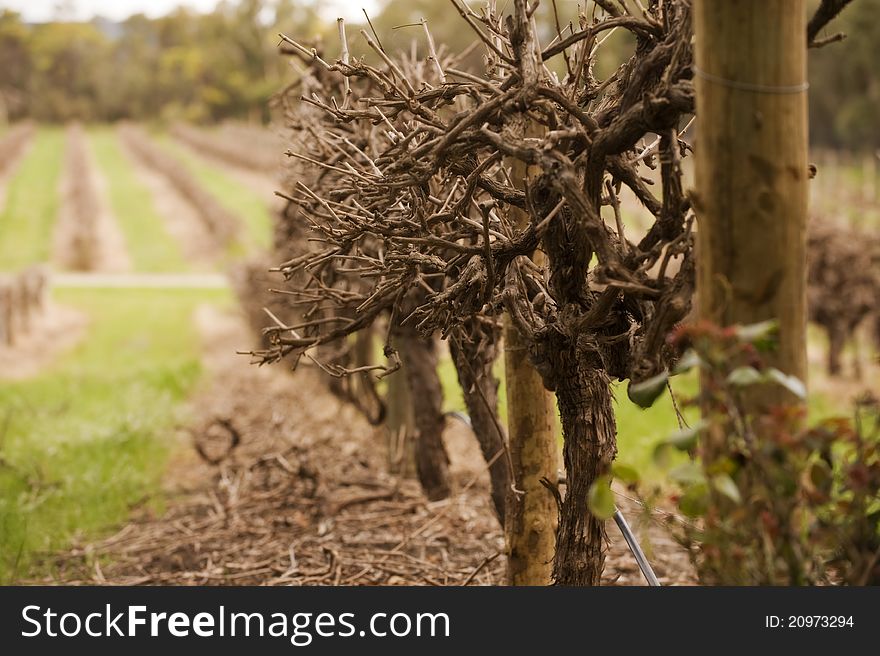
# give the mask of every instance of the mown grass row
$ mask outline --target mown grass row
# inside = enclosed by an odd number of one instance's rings
[[[57,128],[42,128],[37,131],[33,143],[7,185],[5,206],[0,211],[0,270],[15,271],[30,264],[49,261],[51,255],[53,230],[55,225],[59,203],[59,181],[62,167],[64,148],[64,132]]]
[[[98,166],[107,181],[109,200],[114,215],[123,234],[134,270],[144,272],[163,272],[184,271],[190,268],[183,256],[180,245],[168,234],[162,218],[157,211],[150,192],[137,178],[128,159],[122,150],[115,132],[108,128],[91,129],[89,136]]]
[[[38,555],[63,548],[74,535],[89,537],[126,519],[133,505],[150,500],[158,488],[172,442],[173,424],[181,418],[181,402],[191,394],[200,377],[199,339],[192,321],[193,309],[202,302],[229,303],[229,292],[198,290],[90,290],[58,290],[56,300],[86,313],[90,319],[87,337],[72,351],[61,357],[53,366],[30,380],[0,383],[0,584],[41,574]]]

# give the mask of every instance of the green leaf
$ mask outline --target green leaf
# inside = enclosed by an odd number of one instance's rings
[[[677,375],[685,373],[694,368],[697,368],[701,366],[702,362],[699,356],[695,350],[689,348],[678,361],[673,369],[672,375]]]
[[[610,476],[606,475],[601,475],[592,484],[588,493],[587,504],[590,511],[597,519],[604,520],[611,518],[616,511],[613,494],[610,486],[611,482]]]
[[[778,333],[778,322],[775,320],[768,320],[752,324],[737,327],[736,332],[738,338],[744,341],[752,343],[760,342],[764,342],[768,340],[775,340]]]
[[[656,445],[652,457],[654,464],[661,468],[665,469],[669,467],[673,461],[673,453],[675,452],[675,448],[666,442],[661,442]]]
[[[725,473],[720,473],[712,477],[712,485],[715,490],[737,504],[742,503],[742,498],[738,487],[731,477]]]
[[[754,385],[764,381],[762,374],[756,369],[750,366],[742,366],[731,371],[727,378],[727,383],[731,385],[741,387]]]
[[[692,426],[684,428],[668,436],[662,443],[668,445],[682,451],[688,451],[694,447],[699,436],[700,431],[705,427],[706,421],[701,421]]]
[[[688,488],[678,501],[678,507],[683,514],[691,518],[699,517],[705,514],[708,508],[708,487],[705,483],[701,483]]]
[[[632,485],[638,483],[640,479],[640,474],[634,467],[624,464],[616,462],[612,464],[612,471],[613,477],[619,480],[626,485]]]
[[[649,408],[663,392],[666,388],[669,377],[668,371],[664,371],[659,374],[635,384],[631,381],[628,387],[627,392],[629,399],[634,403],[643,408]]]
[[[807,394],[806,388],[803,382],[795,376],[788,375],[777,369],[770,368],[765,371],[764,376],[766,380],[777,383],[786,389],[798,398],[802,400],[806,398]]]
[[[669,475],[670,479],[682,486],[690,486],[705,482],[705,476],[700,466],[693,462],[686,462],[670,470]]]

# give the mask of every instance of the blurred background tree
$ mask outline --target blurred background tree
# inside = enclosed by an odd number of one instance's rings
[[[876,119],[876,109],[880,103],[880,80],[876,72],[880,56],[880,23],[877,19],[880,11],[880,0],[863,0],[853,3],[835,20],[834,27],[825,37],[840,31],[848,36],[842,43],[811,51],[809,61],[810,87],[810,130],[811,142],[816,145],[855,150],[880,149],[880,124]]]
[[[316,3],[260,0],[223,0],[212,13],[202,14],[182,8],[154,20],[138,14],[118,23],[99,18],[86,23],[59,21],[41,24],[26,24],[18,13],[7,10],[0,11],[0,116],[11,120],[29,118],[49,122],[133,119],[184,119],[199,122],[214,122],[231,118],[264,121],[268,119],[268,99],[290,78],[286,60],[277,53],[278,31],[309,33],[334,28],[319,19]]]

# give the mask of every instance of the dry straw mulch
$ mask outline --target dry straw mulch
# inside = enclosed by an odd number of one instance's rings
[[[195,421],[185,430],[189,444],[172,463],[164,513],[144,509],[117,533],[101,541],[76,545],[66,553],[52,555],[54,575],[43,583],[157,585],[482,585],[504,583],[503,536],[489,501],[488,478],[474,440],[463,426],[451,423],[446,432],[456,487],[451,499],[428,503],[415,482],[386,475],[381,430],[369,426],[356,412],[327,393],[313,370],[304,369],[291,376],[279,368],[250,367],[230,354],[243,340],[241,325],[212,315],[201,322],[214,332],[209,360],[213,380],[194,402]],[[686,558],[669,540],[651,528],[651,555],[663,583],[688,583],[691,579]],[[605,574],[608,583],[641,585],[644,581],[615,526],[609,525],[610,552]]]

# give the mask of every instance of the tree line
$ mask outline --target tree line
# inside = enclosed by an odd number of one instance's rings
[[[181,9],[155,20],[138,14],[116,24],[99,18],[83,24],[59,21],[43,24],[26,24],[18,13],[5,9],[0,15],[0,117],[58,122],[74,119],[89,121],[180,119],[198,122],[213,122],[228,119],[268,120],[272,95],[294,79],[287,57],[279,56],[278,33],[306,35],[309,47],[327,51],[330,61],[336,56],[337,41],[332,21],[321,20],[315,3],[304,0],[225,0],[209,15]],[[853,37],[831,49],[823,48],[810,52],[811,141],[815,144],[848,149],[875,149],[880,147],[880,130],[873,118],[873,108],[880,99],[880,86],[874,73],[880,39],[880,24],[872,19],[880,1],[856,2],[824,37],[843,33]],[[407,51],[419,42],[421,18],[426,18],[440,50],[462,53],[473,41],[473,35],[461,29],[461,18],[447,2],[416,0],[409,2],[386,1],[369,19],[387,51]],[[603,46],[603,54],[596,63],[598,76],[603,79],[632,54],[633,40],[628,32],[618,29]],[[556,22],[578,21],[562,4],[557,15],[548,2],[535,12],[537,29],[549,40],[556,32]],[[368,24],[365,16],[350,22],[352,56],[374,55],[358,32]],[[464,64],[472,68],[480,65],[478,54]]]
[[[239,2],[222,2],[213,13],[201,14],[182,8],[155,20],[137,14],[117,24],[100,18],[83,23],[57,21],[43,24],[26,24],[18,13],[7,10],[0,13],[0,57],[4,64],[0,73],[0,115],[5,111],[10,120],[29,118],[48,122],[83,121],[146,120],[160,118],[208,122],[234,118],[257,120],[267,119],[267,101],[282,83],[286,61],[276,53],[278,24],[308,32],[315,18],[314,8],[286,0],[271,5],[263,0],[243,0]]]

